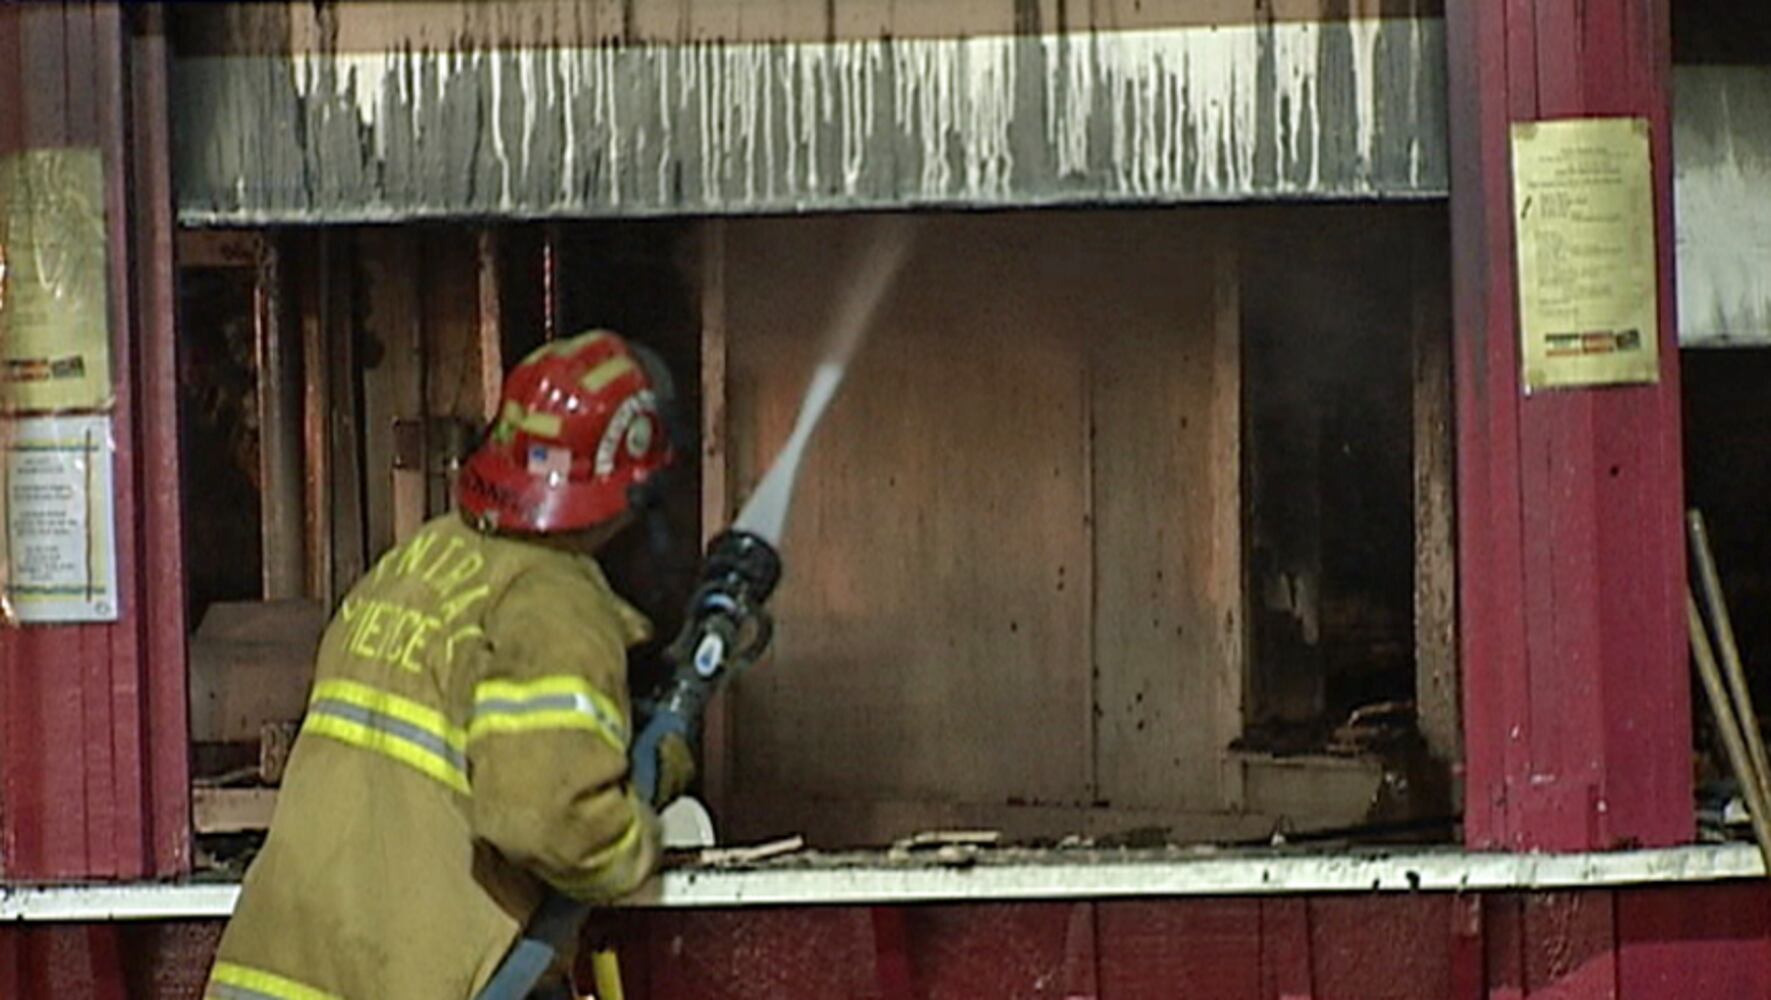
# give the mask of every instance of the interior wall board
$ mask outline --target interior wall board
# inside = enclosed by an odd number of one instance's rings
[[[789,576],[775,603],[779,627],[775,654],[741,680],[737,700],[737,795],[760,785],[836,794],[862,781],[873,794],[916,798],[1080,800],[1087,794],[1087,588],[1059,584],[1086,575],[1083,377],[1068,330],[1046,322],[1040,297],[1008,292],[1059,278],[1061,270],[1013,232],[972,220],[929,219],[801,470],[783,549]],[[728,231],[729,410],[739,490],[749,490],[794,417],[824,323],[841,291],[855,223],[833,220],[733,224]]]
[[[1096,244],[1072,245],[1075,260],[1093,262],[1082,274],[1094,292],[1078,303],[1090,353],[1095,559],[1095,702],[1098,713],[1099,800],[1117,806],[1214,807],[1223,751],[1240,730],[1239,696],[1221,689],[1241,687],[1241,593],[1238,326],[1217,323],[1219,296],[1234,298],[1234,269],[1216,267],[1216,253],[1201,249],[1196,228],[1167,215],[1097,227]]]
[[[1240,547],[1236,539],[1236,323],[1223,304],[1214,227],[1181,213],[1047,213],[1011,216],[934,215],[920,219],[914,250],[805,460],[783,546],[788,578],[776,599],[777,649],[735,686],[734,819],[746,833],[774,832],[762,805],[784,790],[823,801],[822,827],[889,835],[869,821],[926,819],[1034,808],[1087,811],[1117,809],[1199,815],[1219,808],[1223,750],[1239,720],[1238,696],[1222,678],[1240,676]],[[864,222],[834,218],[728,222],[726,251],[728,456],[739,496],[749,491],[789,429]]]

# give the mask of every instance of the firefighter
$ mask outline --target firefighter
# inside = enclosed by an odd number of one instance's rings
[[[611,333],[598,331],[542,347],[511,372],[489,436],[464,466],[457,491],[460,511],[435,519],[383,557],[344,598],[320,645],[308,710],[288,767],[268,840],[247,874],[238,905],[221,943],[205,996],[222,1000],[466,1000],[489,978],[548,887],[580,900],[603,903],[633,891],[653,872],[660,850],[655,806],[678,794],[693,775],[692,757],[681,739],[662,745],[657,803],[641,802],[628,785],[630,722],[625,650],[650,636],[650,623],[614,593],[591,556],[654,499],[658,475],[673,458],[663,416],[669,382],[654,358]]]

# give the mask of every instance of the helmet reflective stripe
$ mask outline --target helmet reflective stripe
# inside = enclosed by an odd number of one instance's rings
[[[611,420],[598,447],[595,460],[595,475],[604,478],[613,472],[617,450],[626,439],[629,426],[643,414],[649,416],[656,413],[656,401],[652,393],[648,390],[635,394],[624,401]]]
[[[629,356],[622,354],[610,358],[588,372],[580,380],[580,386],[591,392],[599,392],[616,379],[636,369],[635,363]]]

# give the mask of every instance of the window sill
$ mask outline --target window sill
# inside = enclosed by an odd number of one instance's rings
[[[876,852],[833,855],[803,854],[741,867],[674,866],[623,905],[642,908],[697,908],[798,905],[848,905],[1397,892],[1538,891],[1707,882],[1765,877],[1765,868],[1751,844],[1732,843],[1606,853],[1546,854],[1471,853],[1452,848],[1318,852],[1285,851],[1215,852],[1186,849],[1143,851],[1002,850],[979,853],[961,861],[896,857]],[[0,887],[0,922],[57,922],[226,918],[239,893],[237,884],[189,882]]]

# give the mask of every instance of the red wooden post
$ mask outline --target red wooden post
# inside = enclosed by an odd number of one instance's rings
[[[1671,266],[1670,25],[1667,0],[1596,0],[1575,4],[1504,0],[1450,0],[1447,11],[1452,137],[1452,207],[1459,494],[1461,631],[1465,682],[1466,840],[1474,848],[1600,849],[1685,842],[1693,835],[1687,660],[1680,619],[1684,581],[1677,341]],[[1509,123],[1564,116],[1644,116],[1651,124],[1658,256],[1660,382],[1654,386],[1541,392],[1527,399],[1522,391],[1509,154]]]
[[[112,338],[115,536],[121,617],[115,624],[22,628],[0,636],[0,876],[39,879],[129,877],[175,874],[188,868],[190,851],[182,558],[179,511],[165,44],[158,7],[126,11],[119,4],[0,5],[0,155],[34,147],[82,146],[100,149],[104,166],[109,315]]]

